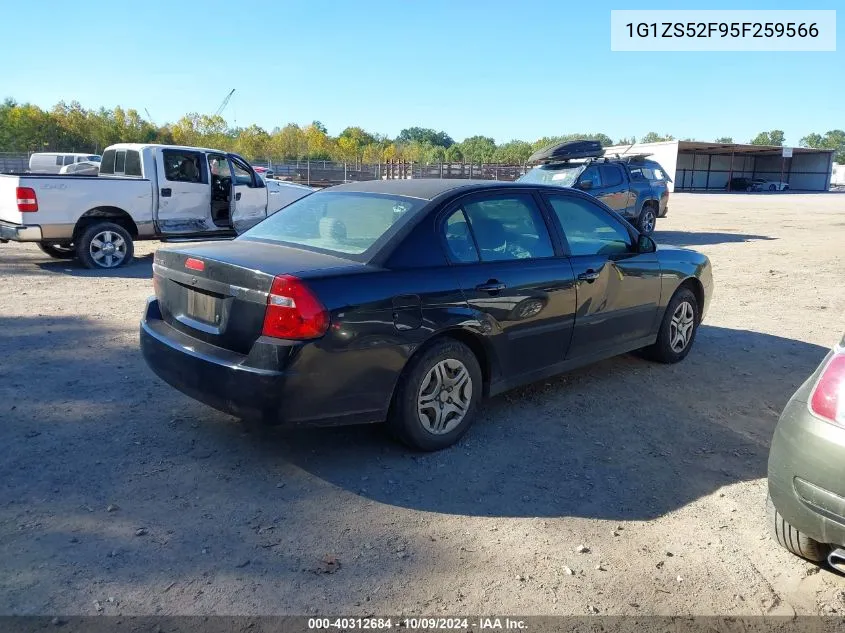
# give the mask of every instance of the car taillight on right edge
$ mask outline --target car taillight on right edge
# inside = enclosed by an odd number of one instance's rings
[[[329,325],[329,315],[327,310],[306,285],[296,277],[288,275],[279,275],[274,278],[268,298],[262,334],[270,337],[301,340],[318,338],[324,335]]]
[[[845,350],[839,349],[835,355],[829,360],[814,388],[810,398],[810,408],[813,413],[831,423],[845,427]]]

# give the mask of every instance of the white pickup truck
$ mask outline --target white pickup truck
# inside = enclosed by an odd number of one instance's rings
[[[315,189],[292,183],[264,180],[241,156],[216,150],[188,147],[136,144],[119,144],[108,147],[103,154],[98,176],[15,174],[0,174],[0,241],[36,242],[43,251],[52,257],[66,259],[77,257],[89,268],[114,268],[132,261],[134,240],[169,238],[210,238],[234,236],[290,203],[311,193]]]

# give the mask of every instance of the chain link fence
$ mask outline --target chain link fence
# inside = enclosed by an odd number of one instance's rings
[[[270,170],[275,178],[316,186],[326,186],[346,182],[387,179],[436,178],[451,178],[514,181],[526,172],[526,165],[504,165],[489,163],[445,163],[427,164],[411,161],[391,161],[373,164],[322,160],[309,160],[275,161],[269,158],[252,161],[253,166]],[[19,173],[28,171],[30,153],[0,152],[0,173]]]

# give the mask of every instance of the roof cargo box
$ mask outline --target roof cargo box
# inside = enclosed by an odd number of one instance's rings
[[[552,145],[537,151],[529,157],[528,162],[545,162],[564,161],[572,159],[593,158],[602,156],[604,152],[599,141],[589,140],[576,140]]]

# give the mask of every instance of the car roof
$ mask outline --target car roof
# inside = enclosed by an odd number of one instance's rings
[[[391,194],[421,199],[430,201],[444,194],[486,189],[498,187],[519,186],[517,187],[535,186],[527,183],[517,183],[489,180],[449,179],[396,179],[394,180],[375,180],[346,183],[328,188],[323,191],[332,192],[339,191],[385,194]]]

